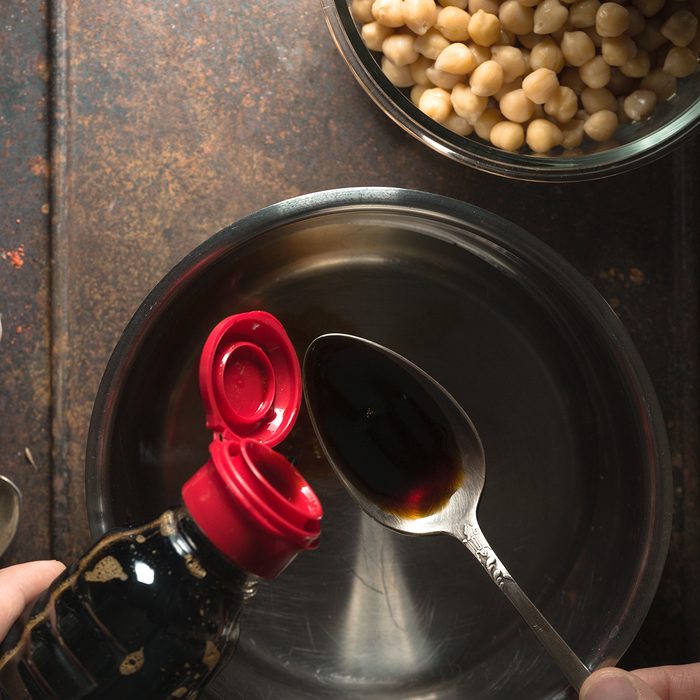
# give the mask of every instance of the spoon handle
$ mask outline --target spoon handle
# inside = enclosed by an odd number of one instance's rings
[[[494,582],[510,601],[547,651],[576,691],[579,692],[582,684],[590,674],[589,670],[545,618],[514,580],[488,543],[478,525],[474,522],[465,525],[458,538],[476,558]]]

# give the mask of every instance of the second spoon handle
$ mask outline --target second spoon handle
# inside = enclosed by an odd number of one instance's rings
[[[547,651],[575,690],[579,692],[582,684],[590,674],[589,670],[567,644],[513,579],[488,543],[476,522],[466,523],[463,530],[458,534],[458,538],[477,559],[493,580],[510,601]]]

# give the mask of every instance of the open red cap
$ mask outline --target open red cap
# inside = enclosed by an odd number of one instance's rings
[[[280,322],[270,314],[261,310],[232,315],[220,322],[209,335],[200,357],[199,374],[200,391],[207,418],[207,427],[226,440],[239,441],[244,438],[251,438],[271,446],[279,444],[290,432],[298,415],[302,397],[300,365],[292,344]]]
[[[280,443],[293,427],[301,404],[301,372],[294,348],[281,323],[268,312],[254,311],[228,317],[219,323],[210,334],[202,351],[199,369],[200,391],[206,414],[206,424],[215,434],[209,448],[210,458],[182,487],[183,502],[195,521],[214,546],[243,569],[265,578],[274,578],[288,565],[298,552],[318,546],[322,508],[312,489],[291,463],[270,448]]]

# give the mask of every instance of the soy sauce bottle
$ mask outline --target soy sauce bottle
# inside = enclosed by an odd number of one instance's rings
[[[320,534],[321,504],[307,483],[285,458],[271,449],[288,435],[298,415],[301,398],[300,368],[293,347],[281,324],[268,313],[257,311],[229,317],[217,325],[207,340],[200,359],[199,374],[201,395],[213,435],[209,460],[182,486],[182,503],[145,524],[108,533],[52,584],[15,626],[0,650],[0,694],[3,698],[116,699],[193,698],[235,648],[241,608],[254,593],[259,578],[274,579],[300,551],[316,548]]]

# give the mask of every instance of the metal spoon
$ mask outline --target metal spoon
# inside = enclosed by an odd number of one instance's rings
[[[578,691],[590,672],[517,584],[488,543],[478,524],[476,511],[485,480],[485,457],[478,433],[468,416],[456,401],[443,387],[410,361],[383,346],[358,337],[342,334],[328,334],[316,338],[307,349],[303,364],[304,393],[312,424],[326,457],[340,479],[365,512],[381,524],[399,532],[414,535],[447,534],[457,538],[474,555],[493,581],[511,602],[534,633],[573,687]],[[430,436],[430,416],[437,415],[442,426],[446,426],[448,442],[455,447],[458,476],[442,501],[434,502],[428,512],[410,512],[394,507],[387,507],[386,493],[379,495],[386,482],[375,488],[362,478],[376,479],[373,472],[356,461],[368,429],[373,435],[390,436],[375,455],[390,471],[394,466],[383,461],[388,453],[410,455],[401,446],[418,431]],[[391,404],[377,398],[378,409],[371,404],[371,389],[363,397],[364,366],[370,366],[374,382],[393,389]],[[375,417],[375,411],[383,423],[369,428],[356,428]],[[342,431],[356,431],[343,445]],[[423,397],[424,408],[416,405],[415,397]],[[434,465],[430,474],[436,474]],[[428,417],[424,425],[422,416]]]
[[[19,519],[21,503],[21,494],[17,486],[7,477],[0,475],[0,557],[3,555],[13,540],[17,531]]]

